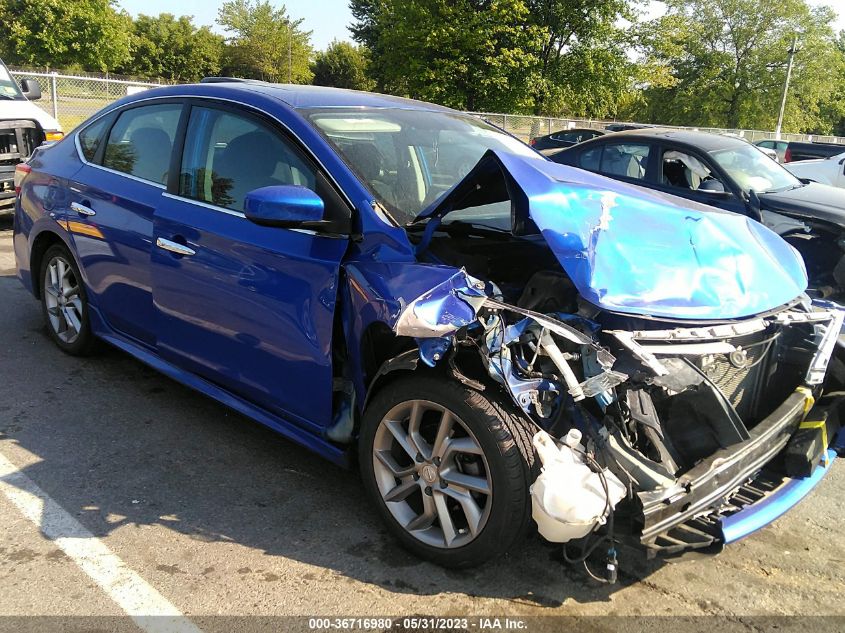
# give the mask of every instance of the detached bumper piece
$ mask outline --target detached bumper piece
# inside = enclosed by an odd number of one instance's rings
[[[845,449],[845,431],[839,427],[839,410],[845,400],[842,396],[824,399],[809,411],[813,401],[805,390],[798,390],[771,415],[753,429],[749,440],[723,450],[694,468],[680,480],[680,489],[658,497],[642,493],[644,525],[640,542],[648,558],[674,556],[693,551],[718,552],[724,545],[738,540],[774,521],[803,499],[821,480],[829,470],[834,458]],[[793,475],[805,472],[808,476]]]
[[[831,449],[821,464],[817,465],[811,476],[804,478],[785,478],[780,486],[754,503],[723,519],[721,523],[723,542],[727,544],[737,541],[767,525],[788,511],[803,499],[822,479],[829,470],[837,454]]]

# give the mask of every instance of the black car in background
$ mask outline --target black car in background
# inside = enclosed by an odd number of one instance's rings
[[[573,128],[558,131],[548,135],[534,138],[530,140],[530,145],[535,149],[542,151],[570,147],[578,143],[604,135],[604,131],[596,129],[580,128]]]
[[[561,151],[549,158],[555,162],[582,168],[620,180],[748,216],[761,222],[782,236],[803,255],[808,271],[811,291],[815,296],[841,299],[845,296],[845,190],[798,179],[745,139],[709,133],[653,128],[614,133]]]
[[[649,124],[627,123],[611,123],[604,127],[607,132],[614,132],[635,130],[642,129],[647,129],[655,127],[655,126]]]
[[[845,151],[845,145],[832,143],[802,142],[793,141],[788,143],[785,152],[784,162],[794,162],[815,159],[823,159],[840,154]]]

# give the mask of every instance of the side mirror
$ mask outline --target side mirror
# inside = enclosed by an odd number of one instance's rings
[[[323,228],[330,224],[324,217],[325,206],[323,200],[313,191],[303,186],[282,185],[263,187],[250,192],[245,196],[244,211],[247,219],[258,225],[283,228],[316,229]]]
[[[725,188],[723,183],[719,179],[712,178],[701,183],[697,190],[711,194],[731,194]]]
[[[30,79],[23,79],[20,83],[21,89],[24,96],[31,101],[39,100],[42,95],[40,85],[36,80]]]

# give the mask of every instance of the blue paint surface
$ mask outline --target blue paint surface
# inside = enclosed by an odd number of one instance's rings
[[[516,212],[533,221],[583,297],[598,307],[617,312],[683,319],[728,319],[745,317],[775,309],[797,298],[807,287],[806,269],[798,252],[773,232],[748,217],[708,207],[551,162],[489,151],[474,170],[479,177],[491,178],[498,168],[507,177]],[[451,192],[419,215],[436,220],[456,208],[467,191],[460,182]]]

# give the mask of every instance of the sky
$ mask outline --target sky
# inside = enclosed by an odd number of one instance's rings
[[[270,0],[275,7],[284,4],[289,15],[294,19],[303,18],[302,29],[312,31],[312,44],[316,50],[323,50],[335,39],[351,41],[351,36],[346,27],[353,21],[347,0],[286,0],[282,2]],[[134,16],[139,14],[156,15],[160,13],[172,13],[178,15],[193,15],[195,25],[208,25],[214,27],[219,7],[224,0],[182,0],[176,4],[171,0],[119,0],[118,4]],[[220,32],[219,26],[213,29]]]
[[[274,5],[284,4],[292,18],[304,18],[303,29],[312,31],[312,43],[315,49],[324,50],[333,39],[344,40],[352,40],[347,27],[353,20],[346,0],[287,0],[283,2],[273,2]],[[194,15],[194,24],[215,26],[218,7],[222,4],[222,0],[182,0],[175,9],[173,0],[119,0],[119,4],[133,16],[143,13],[151,15],[167,12],[183,15]],[[845,30],[845,2],[841,0],[807,0],[812,5],[828,5],[838,9],[839,15],[837,22],[833,25],[835,31]],[[648,11],[649,15],[659,15],[663,9],[661,2],[653,1]],[[219,31],[219,26],[214,29]]]

